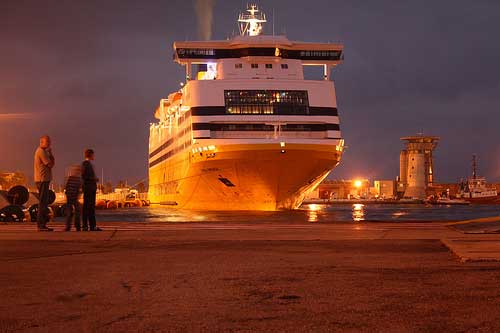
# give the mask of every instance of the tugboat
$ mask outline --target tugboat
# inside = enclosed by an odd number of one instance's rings
[[[460,183],[459,191],[456,198],[460,198],[474,204],[500,204],[500,197],[496,189],[488,186],[484,177],[477,177],[477,159],[475,155],[473,155],[472,164],[472,177]]]

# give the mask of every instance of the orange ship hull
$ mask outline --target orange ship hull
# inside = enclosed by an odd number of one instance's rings
[[[181,209],[212,210],[265,210],[294,209],[300,206],[306,195],[318,185],[340,161],[342,147],[329,145],[316,145],[292,144],[282,148],[275,144],[246,145],[218,146],[216,151],[196,153],[185,151],[150,169],[150,182],[149,197],[152,203],[171,205]]]

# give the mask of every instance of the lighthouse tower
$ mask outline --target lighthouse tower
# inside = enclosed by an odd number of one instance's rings
[[[426,190],[433,182],[433,151],[436,147],[440,137],[418,135],[400,138],[405,142],[405,149],[400,152],[400,181],[404,187],[404,197],[414,199],[426,199]]]

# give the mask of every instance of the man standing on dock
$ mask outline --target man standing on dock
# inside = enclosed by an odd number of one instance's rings
[[[90,231],[103,231],[96,226],[95,209],[96,198],[97,184],[98,179],[96,177],[93,165],[92,165],[91,161],[94,160],[94,151],[91,149],[86,149],[84,154],[86,158],[82,164],[83,195],[84,195],[82,216],[83,220],[82,225],[82,231],[88,231],[90,226]]]
[[[52,169],[55,164],[55,159],[51,150],[51,141],[49,135],[45,135],[40,138],[40,144],[35,153],[34,158],[34,178],[39,194],[39,199],[37,219],[38,229],[40,231],[53,231],[53,229],[47,227],[48,218],[49,190],[50,181],[52,180]]]

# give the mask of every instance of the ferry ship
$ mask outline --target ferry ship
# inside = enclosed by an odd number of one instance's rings
[[[334,84],[329,73],[343,60],[343,45],[330,43],[310,43],[289,41],[285,36],[263,35],[263,26],[266,21],[265,15],[255,6],[251,6],[237,19],[241,34],[227,40],[173,42],[174,61],[185,67],[186,79],[179,90],[162,99],[155,113],[156,122],[150,125],[149,154],[149,198],[152,204],[170,205],[182,209],[209,210],[273,210],[298,208],[304,199],[339,163],[344,149],[344,141],[341,137]],[[315,80],[305,80],[303,71],[305,66],[319,66],[320,77]]]

